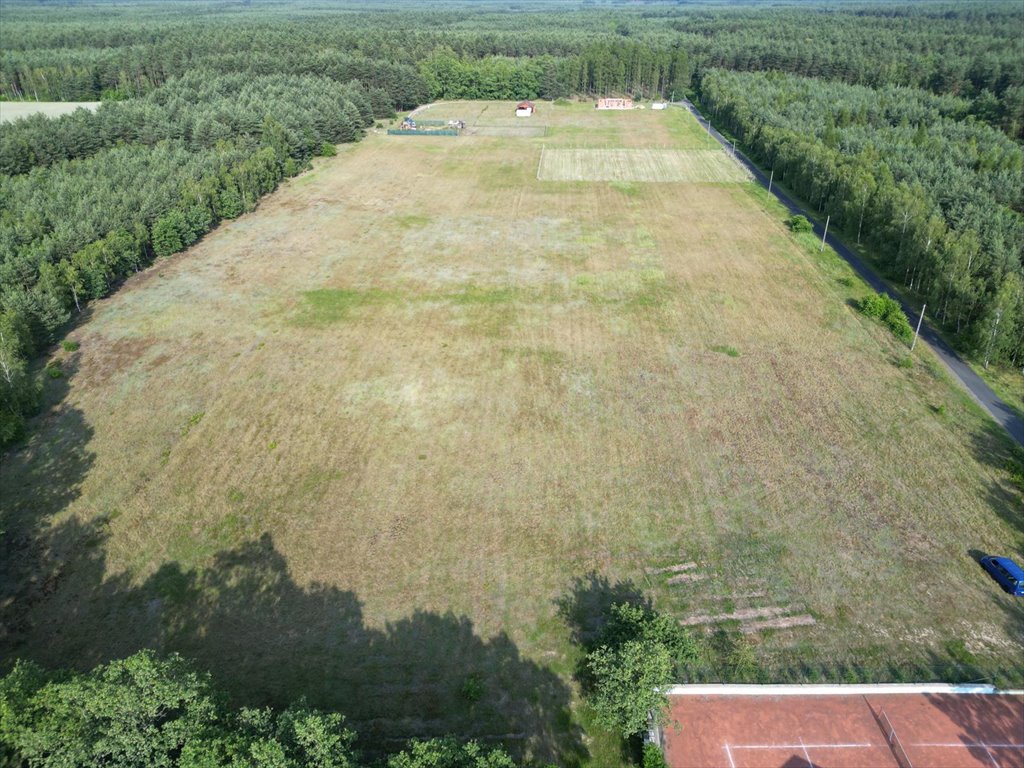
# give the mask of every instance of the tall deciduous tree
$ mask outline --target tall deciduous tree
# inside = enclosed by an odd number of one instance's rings
[[[588,652],[585,662],[589,677],[587,699],[596,712],[596,720],[607,728],[616,730],[626,737],[631,737],[647,728],[649,714],[661,720],[667,707],[666,687],[673,683],[677,664],[696,658],[697,648],[691,636],[672,618],[658,613],[647,607],[625,603],[612,606],[608,620],[594,648]]]

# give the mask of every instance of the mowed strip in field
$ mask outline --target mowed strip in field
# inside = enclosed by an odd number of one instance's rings
[[[599,113],[587,106],[541,104],[532,124],[546,129],[544,138],[370,136],[287,183],[255,212],[225,224],[186,253],[162,260],[91,309],[71,335],[81,348],[52,353],[64,376],[47,380],[47,406],[24,446],[4,456],[0,476],[4,600],[0,658],[29,657],[51,665],[85,666],[144,647],[181,651],[212,671],[240,703],[284,703],[299,696],[346,713],[368,743],[390,745],[412,736],[451,733],[507,741],[516,751],[570,765],[589,754],[600,765],[620,760],[617,738],[605,754],[579,731],[571,628],[558,608],[568,596],[591,609],[620,580],[655,593],[659,606],[701,633],[725,625],[751,639],[761,664],[784,675],[818,667],[970,655],[983,670],[1017,664],[1023,612],[984,575],[968,552],[1021,548],[1020,496],[1005,479],[999,439],[922,352],[910,369],[897,366],[907,350],[847,305],[859,292],[845,268],[799,246],[748,184],[538,181],[540,152],[560,148],[701,150],[705,133],[683,110]],[[505,127],[514,104],[454,102],[422,111],[423,117]]]
[[[622,149],[543,149],[541,155],[537,177],[543,181],[612,181],[635,182],[741,182],[751,180],[748,172],[728,155],[720,150]]]

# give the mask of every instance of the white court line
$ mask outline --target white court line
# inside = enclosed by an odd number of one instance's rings
[[[807,761],[809,768],[815,768],[813,762],[812,762],[806,747],[803,742],[802,737],[800,742],[803,753],[806,761]]]
[[[877,745],[870,743],[822,744],[806,744],[801,741],[801,743],[795,744],[771,744],[749,745],[728,745],[733,749],[795,749],[800,748],[823,749],[867,748],[876,747],[882,748],[885,745]]]
[[[724,746],[729,762],[731,768],[736,768],[731,751],[729,744],[725,744]]]
[[[955,743],[916,743],[912,745],[918,747],[955,747],[968,748],[972,747],[989,748],[1001,748],[1024,749],[1024,744],[1008,743],[967,742],[957,742]]]
[[[671,696],[694,695],[744,696],[815,695],[875,695],[935,693],[968,694],[1023,695],[1023,690],[999,690],[988,684],[959,685],[935,683],[923,684],[772,684],[763,685],[749,684],[693,684],[668,686],[660,690]]]
[[[917,743],[912,746],[916,747],[935,748],[961,748],[965,749],[978,748],[984,749],[987,756],[994,768],[1001,768],[990,749],[1017,749],[1024,750],[1024,744],[975,742],[967,743],[959,742],[961,743]]]

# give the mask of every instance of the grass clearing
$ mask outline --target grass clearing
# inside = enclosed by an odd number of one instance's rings
[[[539,181],[535,175],[543,148],[699,150],[700,127],[680,109],[597,114],[589,106],[539,104],[544,138],[464,137],[407,141],[376,134],[285,185],[251,213],[225,224],[186,253],[162,260],[103,301],[67,337],[79,348],[55,350],[63,376],[46,382],[46,406],[25,444],[4,456],[0,472],[4,628],[0,655],[82,667],[147,646],[183,652],[211,669],[239,703],[283,703],[298,696],[345,712],[367,742],[448,733],[507,741],[515,752],[568,765],[619,763],[618,739],[594,731],[571,678],[577,652],[556,603],[581,579],[602,593],[630,581],[679,618],[706,616],[709,639],[719,628],[773,680],[926,677],[940,663],[1020,683],[1019,647],[1024,609],[996,588],[972,558],[974,552],[1024,553],[1021,492],[1008,472],[1006,441],[918,346],[912,369],[896,367],[906,348],[847,304],[865,291],[836,258],[792,237],[753,184]],[[511,105],[458,103],[433,106],[423,115],[500,123]],[[729,672],[711,659],[694,674],[711,679]]]
[[[101,102],[47,102],[25,101],[0,101],[0,123],[11,122],[33,115],[39,114],[49,117],[57,117],[71,113],[80,108],[95,112]]]

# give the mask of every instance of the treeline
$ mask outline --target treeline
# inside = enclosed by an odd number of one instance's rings
[[[487,749],[474,742],[460,743],[447,738],[410,742],[404,750],[383,760],[369,761],[360,754],[358,736],[341,714],[316,710],[300,700],[281,712],[268,708],[230,708],[208,674],[201,673],[176,653],[166,657],[144,650],[128,658],[103,665],[83,674],[51,673],[29,662],[19,662],[0,683],[0,765],[24,765],[33,768],[155,768],[356,768],[367,765],[382,768],[516,768],[512,759],[500,748]]]
[[[365,88],[357,80],[344,85],[318,77],[222,75],[197,69],[137,100],[102,103],[95,113],[83,110],[55,119],[38,115],[0,126],[0,174],[17,175],[39,165],[49,165],[60,160],[86,157],[102,149],[124,143],[151,145],[167,140],[178,140],[191,149],[206,149],[242,136],[261,137],[265,118],[269,113],[285,132],[290,155],[300,160],[317,153],[323,141],[345,142],[357,139],[361,129],[378,118],[394,116],[392,95],[378,87]]]
[[[641,97],[675,93],[680,95],[690,86],[691,74],[688,55],[683,48],[655,48],[636,42],[615,40],[589,45],[579,54],[557,59],[547,55],[534,58],[511,59],[506,57],[459,58],[451,48],[438,49],[419,65],[431,99],[507,99],[536,98],[553,99],[574,94],[627,92]]]
[[[967,116],[965,101],[905,88],[872,89],[786,75],[708,70],[701,79],[698,91],[707,110],[751,149],[750,153],[779,179],[824,214],[853,240],[866,245],[889,276],[928,303],[928,314],[952,332],[961,347],[975,353],[987,364],[995,360],[1020,368],[1024,363],[1024,170],[1024,150],[1000,132]]]
[[[171,30],[156,27],[162,34],[154,35],[154,28],[137,22],[124,30],[127,39],[137,36],[139,40],[114,48],[81,47],[82,43],[56,50],[47,48],[13,51],[6,48],[0,56],[0,91],[6,98],[67,101],[115,100],[138,97],[194,70],[207,69],[222,74],[236,73],[257,76],[279,74],[320,76],[339,82],[358,81],[367,87],[386,90],[394,107],[407,108],[423,102],[426,96],[423,82],[414,65],[388,60],[374,59],[361,54],[354,45],[343,49],[322,45],[315,33],[316,27],[288,27],[289,35],[273,27],[238,28],[198,23]]]
[[[333,153],[335,144],[357,140],[376,117],[392,113],[391,104],[374,90],[321,78],[276,75],[256,78],[195,72],[133,103],[105,105],[95,114],[83,112],[57,120],[20,123],[0,128],[0,157],[7,173],[0,180],[0,444],[16,438],[35,401],[36,388],[28,369],[28,362],[88,300],[105,296],[116,283],[156,258],[186,248],[219,222],[250,210],[284,178],[297,173],[313,155]]]
[[[930,3],[837,8],[814,7],[729,14],[708,10],[671,24],[685,35],[683,42],[700,67],[752,71],[779,71],[810,77],[880,87],[889,85],[914,87],[938,94],[955,94],[970,99],[970,111],[1013,136],[1024,139],[1024,72],[1018,40],[1024,19],[1020,5],[975,2],[954,4]]]
[[[396,106],[409,108],[425,99],[418,67],[441,50],[451,52],[468,71],[479,66],[482,76],[505,70],[499,88],[515,98],[614,91],[665,95],[707,68],[779,71],[875,87],[905,85],[968,98],[971,112],[1015,137],[1024,137],[1024,75],[1018,42],[1023,13],[1016,2],[926,3],[905,7],[807,4],[794,8],[737,7],[726,9],[558,9],[555,5],[528,12],[504,13],[488,8],[423,10],[415,8],[325,14],[321,9],[256,3],[247,8],[204,8],[201,18],[183,22],[163,9],[138,9],[131,15],[95,11],[46,9],[45,23],[32,7],[5,9],[6,41],[0,57],[0,92],[9,98],[72,100],[137,97],[192,69],[207,67],[219,72],[311,74],[388,89]],[[528,61],[549,57],[546,80],[531,88]],[[682,50],[688,59],[685,73],[674,58]]]

